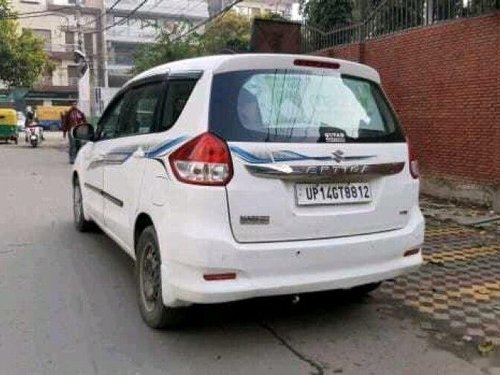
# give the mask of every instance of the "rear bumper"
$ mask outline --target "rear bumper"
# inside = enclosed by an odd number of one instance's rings
[[[415,209],[407,226],[403,229],[366,235],[320,240],[251,244],[240,244],[229,238],[187,238],[180,235],[182,239],[168,252],[175,255],[162,260],[162,279],[163,297],[166,304],[173,306],[184,303],[219,303],[263,296],[280,295],[348,288],[392,278],[404,273],[417,269],[422,262],[421,252],[413,256],[403,257],[405,250],[421,247],[424,239],[424,220],[419,210]],[[234,272],[237,276],[235,280],[215,281],[205,281],[202,275],[206,274]]]

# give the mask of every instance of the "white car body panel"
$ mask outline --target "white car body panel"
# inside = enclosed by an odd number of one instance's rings
[[[409,177],[409,170],[407,158],[407,145],[402,143],[390,144],[279,144],[229,143],[233,150],[246,150],[243,156],[233,151],[233,163],[236,177],[227,187],[232,226],[236,239],[241,242],[281,241],[340,237],[379,232],[403,228],[409,222],[408,213],[418,202],[418,183]],[[291,150],[302,155],[331,155],[336,149],[342,149],[345,155],[368,155],[373,157],[363,163],[370,165],[394,163],[406,163],[403,172],[390,176],[360,177],[362,181],[370,183],[373,199],[370,203],[345,205],[305,206],[297,206],[294,187],[296,181],[285,181],[278,179],[266,179],[252,175],[244,168],[250,162],[245,159],[246,153],[263,155],[275,151]],[[303,161],[277,162],[272,165],[277,167],[298,165],[305,166],[324,165],[336,167],[340,164],[335,161],[321,162],[310,160]],[[269,217],[271,222],[267,225],[241,225],[238,219],[243,216]],[[346,166],[359,164],[359,162],[349,161],[341,164]]]
[[[423,245],[424,221],[418,206],[419,181],[410,176],[407,145],[403,143],[383,144],[272,143],[228,142],[233,160],[234,177],[227,186],[199,186],[182,183],[176,179],[168,162],[168,156],[185,142],[208,130],[211,85],[214,74],[249,69],[291,68],[295,58],[340,63],[339,73],[362,77],[378,83],[381,78],[374,69],[356,63],[319,57],[263,54],[259,55],[228,55],[186,60],[157,67],[134,78],[127,85],[159,74],[203,71],[176,124],[165,132],[132,136],[88,143],[78,153],[74,166],[82,187],[85,218],[93,220],[135,260],[134,227],[139,215],[144,214],[151,218],[158,236],[162,262],[162,286],[164,303],[170,307],[193,303],[215,303],[268,295],[298,293],[349,287],[384,280],[415,269],[422,263],[421,253],[408,257],[402,256],[406,250],[419,248]],[[330,205],[318,207],[299,207],[295,204],[294,181],[257,177],[249,173],[245,166],[253,163],[238,155],[237,148],[252,154],[263,154],[286,150],[313,156],[329,155],[341,148],[345,155],[371,155],[370,164],[404,163],[403,169],[395,175],[370,177],[373,195],[372,203],[356,205]],[[236,272],[236,280],[208,282],[203,279],[203,273]],[[270,216],[270,225],[241,225],[240,216]],[[315,160],[273,162],[273,166],[318,165]],[[102,190],[105,195],[98,193],[86,184]],[[338,165],[332,159],[325,164]]]
[[[380,84],[380,76],[377,71],[369,66],[345,60],[334,59],[317,56],[294,55],[280,54],[239,54],[237,55],[222,55],[188,59],[170,63],[164,64],[142,73],[130,80],[127,84],[158,74],[164,74],[170,72],[195,71],[200,70],[212,74],[249,69],[277,69],[284,68],[303,69],[307,70],[307,67],[294,66],[292,62],[296,59],[304,59],[312,61],[325,62],[337,62],[340,64],[339,73],[362,77],[371,80]]]

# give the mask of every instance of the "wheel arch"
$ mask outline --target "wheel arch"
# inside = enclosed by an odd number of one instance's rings
[[[154,228],[154,224],[152,218],[147,214],[143,212],[137,216],[137,217],[135,221],[134,228],[134,235],[133,239],[134,253],[138,252],[137,251],[137,244],[139,237],[143,230],[149,226],[153,226]]]
[[[77,172],[78,171],[73,171],[72,176],[72,182],[73,186],[75,185],[78,180],[79,182],[79,176]]]

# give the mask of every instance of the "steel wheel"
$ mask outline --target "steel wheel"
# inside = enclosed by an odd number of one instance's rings
[[[74,219],[75,223],[77,223],[81,221],[82,213],[83,215],[82,202],[82,197],[81,190],[79,185],[76,185],[73,191],[73,205]]]
[[[137,242],[136,249],[137,258],[135,274],[136,278],[139,309],[144,322],[150,327],[156,329],[168,327],[177,327],[183,323],[185,309],[165,306],[162,292],[161,255],[156,232],[153,226],[148,226],[142,231]]]
[[[83,232],[89,231],[92,227],[92,222],[85,219],[83,205],[83,198],[80,185],[78,180],[75,180],[73,187],[73,213],[74,223],[75,227],[78,231]]]
[[[153,244],[150,242],[145,245],[142,255],[143,259],[140,263],[141,267],[140,271],[140,288],[142,301],[147,312],[152,312],[156,307],[159,301],[161,276],[160,273],[160,261],[158,253]]]

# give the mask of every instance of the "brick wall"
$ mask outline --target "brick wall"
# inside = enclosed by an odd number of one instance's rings
[[[318,52],[318,54],[358,61],[373,66],[381,73],[384,87],[393,103],[406,130],[418,154],[424,176],[445,178],[452,181],[495,186],[500,187],[500,12],[496,14],[454,21],[408,31],[360,44],[354,44],[331,50]]]
[[[336,58],[354,61],[360,62],[364,60],[364,55],[362,51],[364,52],[364,43],[353,43],[333,50],[329,49],[319,51],[314,54],[324,56],[333,56]]]

